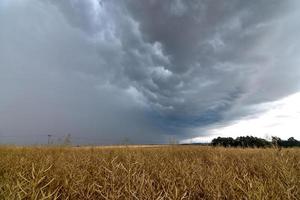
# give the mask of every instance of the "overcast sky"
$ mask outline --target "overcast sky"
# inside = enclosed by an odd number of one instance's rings
[[[294,137],[300,140],[300,2],[296,0],[231,0],[227,1],[213,0],[127,0],[123,1],[111,0],[0,0],[0,143],[47,143],[47,135],[51,134],[55,140],[71,133],[74,143],[93,143],[102,144],[121,143],[126,140],[132,143],[165,143],[171,138],[183,141],[207,141],[216,136],[229,136],[250,135],[267,138],[274,135],[284,138]]]

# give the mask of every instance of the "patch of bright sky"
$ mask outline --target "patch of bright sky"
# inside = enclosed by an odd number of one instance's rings
[[[267,107],[267,111],[255,117],[251,118],[247,118],[236,121],[230,125],[221,127],[215,128],[208,130],[208,136],[202,137],[198,137],[182,141],[183,143],[196,142],[210,142],[214,138],[219,136],[224,137],[231,137],[246,136],[246,135],[269,139],[273,136],[279,137],[283,139],[287,139],[292,136],[298,140],[300,140],[300,92],[289,96],[285,98],[274,102],[261,105],[265,110]]]

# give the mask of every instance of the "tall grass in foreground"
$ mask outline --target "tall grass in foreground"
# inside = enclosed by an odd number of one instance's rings
[[[42,148],[34,147],[0,147],[0,199],[138,199],[252,199],[300,199],[300,149],[284,149],[280,151],[273,149],[232,149],[189,146],[174,146],[174,147],[100,148],[47,147]]]

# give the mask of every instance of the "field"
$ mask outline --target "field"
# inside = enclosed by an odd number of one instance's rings
[[[300,199],[300,149],[295,148],[278,150],[274,148],[262,149],[217,148],[209,147],[173,145],[173,146],[109,147],[104,148],[100,147],[18,147],[6,146],[0,147],[0,199],[142,199],[256,199]]]

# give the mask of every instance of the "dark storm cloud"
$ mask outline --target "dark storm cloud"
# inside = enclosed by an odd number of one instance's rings
[[[0,86],[2,99],[0,101],[0,132],[21,134],[54,132],[60,135],[67,133],[116,142],[127,136],[137,142],[153,142],[162,141],[171,134],[176,134],[180,138],[189,137],[189,128],[211,126],[217,122],[225,124],[242,116],[246,116],[252,112],[248,107],[282,98],[299,90],[299,60],[296,56],[300,46],[296,36],[300,34],[297,10],[299,6],[296,1],[281,1],[277,0],[261,1],[204,1],[155,1],[139,1],[135,0],[121,1],[74,0],[22,1],[4,1],[0,6]]]

